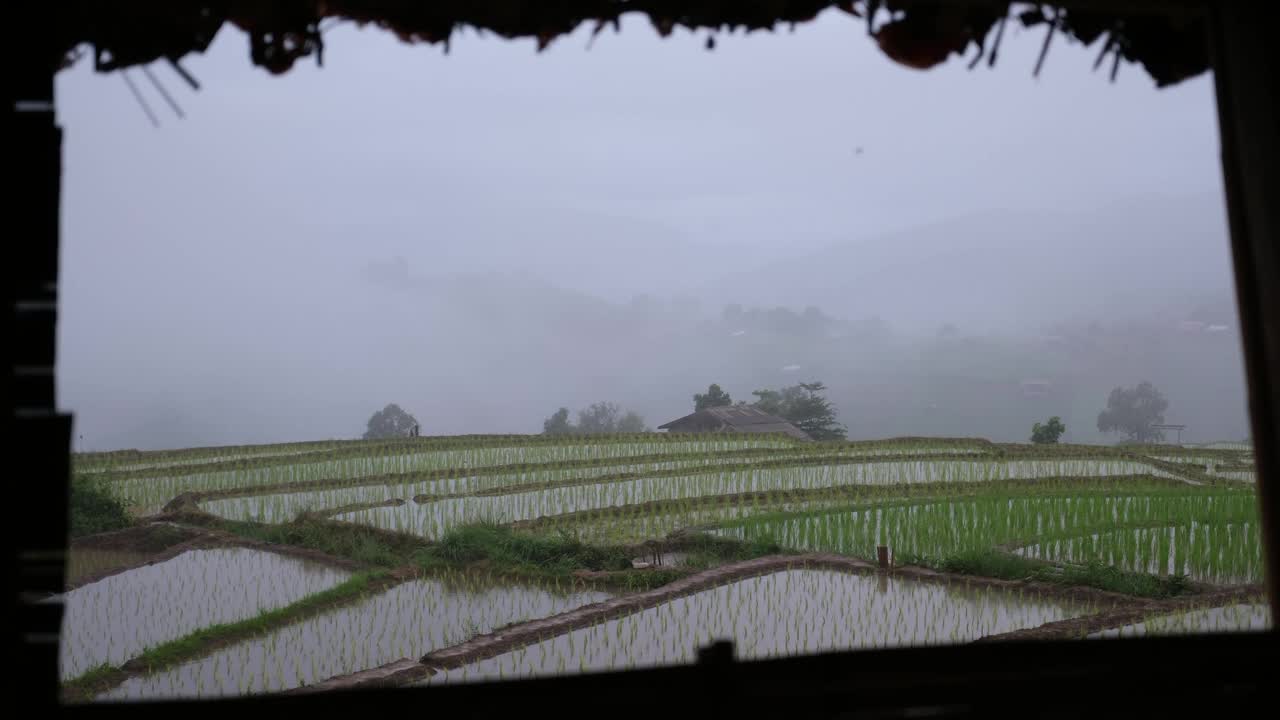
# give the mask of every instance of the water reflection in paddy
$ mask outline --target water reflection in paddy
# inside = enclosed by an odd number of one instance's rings
[[[1086,614],[1092,610],[1083,604],[1037,597],[1015,591],[982,589],[828,571],[795,570],[742,580],[671,601],[632,615],[578,630],[463,667],[442,672],[419,684],[506,679],[571,672],[616,670],[693,662],[699,647],[721,639],[732,639],[740,660],[850,649],[955,643]]]

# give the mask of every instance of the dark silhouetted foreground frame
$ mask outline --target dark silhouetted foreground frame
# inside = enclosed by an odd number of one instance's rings
[[[149,2],[65,1],[6,5],[9,198],[4,262],[10,286],[4,385],[10,511],[5,523],[11,546],[8,642],[20,662],[9,671],[9,706],[17,717],[44,717],[51,713],[162,717],[207,713],[222,718],[238,711],[308,717],[331,713],[430,715],[446,717],[558,715],[731,717],[737,715],[889,717],[952,716],[1166,716],[1230,717],[1273,710],[1279,664],[1275,632],[1106,642],[993,643],[939,648],[855,652],[768,661],[734,663],[731,649],[714,648],[693,667],[419,690],[371,690],[239,700],[57,708],[57,643],[61,607],[32,604],[28,594],[60,590],[67,533],[67,488],[70,473],[71,417],[57,411],[54,394],[60,195],[61,135],[53,114],[53,76],[82,42],[96,42],[95,65],[103,70],[202,51],[222,21],[234,22],[250,34],[252,62],[279,73],[303,56],[321,57],[319,22],[330,16],[374,23],[415,41],[446,43],[454,28],[470,24],[508,37],[535,36],[541,45],[591,19],[607,27],[624,11],[644,12],[662,33],[678,26],[716,30],[806,21],[830,5],[865,13],[865,3],[812,0],[392,0]],[[1280,101],[1273,3],[1063,0],[1034,7],[1049,26],[1077,39],[1106,38],[1116,58],[1142,63],[1159,86],[1214,69],[1228,216],[1248,380],[1268,585],[1275,614],[1279,556],[1275,480],[1280,474]],[[982,43],[1009,7],[1008,2],[887,2],[907,9],[895,31],[875,36],[882,49],[897,61],[924,68],[976,44],[981,59],[995,57]]]

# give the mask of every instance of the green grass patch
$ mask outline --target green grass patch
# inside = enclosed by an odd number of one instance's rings
[[[1053,581],[1067,585],[1082,585],[1134,596],[1158,598],[1174,597],[1188,593],[1191,585],[1185,575],[1160,576],[1144,573],[1128,572],[1112,566],[1094,562],[1083,566],[1069,565],[1060,574],[1056,574]]]
[[[63,683],[63,690],[76,687],[96,687],[115,680],[123,671],[119,668],[108,663],[104,663],[89,670],[77,677]]]
[[[428,544],[421,538],[348,523],[311,519],[306,519],[283,524],[267,524],[239,521],[217,520],[207,524],[211,527],[249,539],[316,550],[335,556],[377,567],[389,568],[412,564],[416,555]]]
[[[990,491],[954,497],[893,499],[795,511],[773,510],[765,506],[749,517],[711,524],[718,534],[749,541],[763,537],[801,551],[831,552],[874,561],[878,545],[888,545],[896,557],[953,558],[985,558],[985,562],[1006,562],[997,556],[988,557],[983,553],[1013,546],[1059,543],[1098,535],[1088,556],[1062,558],[1076,562],[1107,560],[1137,576],[1179,568],[1199,578],[1247,578],[1261,567],[1256,525],[1257,501],[1255,492],[1216,487],[1176,486],[1151,487],[1137,482],[1134,487],[1121,489],[1079,487],[1071,492],[1044,492],[1009,495]],[[1151,528],[1189,528],[1173,542],[1169,533],[1134,534],[1136,530]],[[1094,573],[1090,582],[1126,586],[1139,582]],[[1228,543],[1205,528],[1239,528]],[[1179,551],[1173,568],[1160,569],[1157,559],[1170,557],[1174,547]],[[1158,595],[1162,590],[1148,586],[1141,594]],[[1194,539],[1189,530],[1194,524],[1197,528]]]
[[[1177,575],[1165,577],[1142,573],[1129,572],[1099,563],[1058,567],[1048,563],[994,550],[963,552],[934,562],[921,558],[912,558],[916,564],[924,564],[947,572],[1012,580],[1030,580],[1069,586],[1084,586],[1138,597],[1167,598],[1189,593],[1190,585],[1185,576]]]
[[[74,538],[127,528],[133,525],[133,521],[128,512],[127,503],[111,492],[106,482],[92,477],[79,476],[72,479],[70,490],[69,507],[69,518],[70,536]]]
[[[448,533],[437,543],[419,552],[417,556],[418,564],[427,570],[481,566],[496,571],[546,577],[569,577],[575,571],[632,571],[631,559],[645,556],[645,549],[618,545],[596,545],[587,543],[564,530],[551,534],[521,533],[502,525],[482,523],[460,527]],[[777,543],[765,538],[756,538],[749,542],[695,534],[661,546],[664,552],[681,552],[686,554],[684,563],[678,567],[660,567],[630,572],[609,579],[608,584],[630,591],[647,590],[703,569],[762,556],[785,552]]]
[[[658,568],[622,574],[611,579],[609,585],[623,592],[643,592],[661,587],[691,574],[693,570],[684,568]]]
[[[773,537],[766,535],[755,536],[746,541],[700,533],[693,533],[683,538],[665,544],[665,549],[686,553],[684,567],[692,569],[706,569],[724,564],[744,561],[768,555],[787,554],[796,554],[797,551],[784,548]]]
[[[417,554],[418,563],[428,569],[435,567],[461,567],[482,564],[499,571],[510,571],[538,575],[567,575],[576,570],[625,570],[631,567],[629,554],[622,547],[605,547],[590,545],[567,533],[548,535],[521,534],[501,525],[482,523],[455,528],[435,544]]]

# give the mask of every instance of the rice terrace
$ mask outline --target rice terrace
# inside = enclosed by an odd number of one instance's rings
[[[366,686],[427,686],[690,662],[712,640],[731,639],[739,659],[850,649],[998,641],[1009,638],[1094,638],[1268,628],[1251,449],[1247,444],[1106,446],[1005,444],[961,437],[805,442],[780,434],[641,434],[632,435],[423,437],[74,455],[73,538],[69,554],[60,673],[66,702],[236,696]],[[110,523],[76,525],[76,502],[104,502],[122,499],[130,515]]]

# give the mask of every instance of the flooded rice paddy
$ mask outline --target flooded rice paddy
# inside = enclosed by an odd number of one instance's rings
[[[404,658],[416,659],[433,650],[453,645],[506,625],[553,615],[612,597],[606,593],[546,585],[514,585],[472,575],[456,575],[439,578],[408,581],[351,606],[337,608],[222,649],[206,657],[147,676],[132,679],[99,697],[102,701],[150,698],[209,698],[281,691],[380,666]]]
[[[488,468],[519,464],[543,464],[574,461],[596,461],[653,455],[679,455],[789,446],[788,442],[767,437],[725,437],[684,441],[616,442],[554,444],[550,443],[429,450],[423,450],[407,445],[397,451],[327,460],[309,461],[307,455],[300,456],[297,463],[286,462],[289,458],[275,457],[261,463],[246,462],[235,469],[202,472],[200,468],[184,468],[183,474],[161,475],[143,473],[136,477],[113,480],[120,495],[141,506],[157,509],[170,499],[184,492],[214,491],[257,486],[480,468]]]
[[[840,650],[956,643],[1087,614],[1095,607],[1019,593],[819,570],[791,570],[738,581],[685,597],[621,618],[578,630],[463,667],[446,670],[422,682],[427,685],[595,671],[632,669],[694,662],[699,648],[721,639],[733,640],[738,659],[757,659]]]
[[[120,664],[147,649],[211,625],[242,620],[288,604],[341,583],[350,573],[311,562],[260,551],[240,548],[190,550],[166,561],[125,571],[66,593],[60,652],[60,674],[63,679],[77,676],[103,663]]]
[[[918,483],[958,483],[1066,477],[1160,476],[1162,472],[1136,462],[1016,461],[1010,462],[938,461],[915,461],[734,470],[678,477],[643,478],[614,482],[553,488],[496,496],[464,497],[360,510],[336,516],[341,520],[433,538],[461,525],[478,522],[508,523],[549,516],[658,501],[671,501],[736,494],[807,490],[853,485],[907,486]]]
[[[1165,635],[1260,631],[1273,629],[1270,606],[1264,602],[1259,602],[1190,610],[1182,612],[1148,618],[1143,622],[1090,634],[1088,638],[1124,638]]]
[[[1131,573],[1178,574],[1213,584],[1255,583],[1262,575],[1256,497],[1240,480],[1252,475],[1248,454],[1237,450],[1050,448],[945,440],[908,440],[798,444],[782,437],[648,435],[631,439],[423,439],[422,443],[354,441],[95,457],[84,466],[142,515],[154,513],[182,492],[220,492],[234,497],[200,500],[204,525],[230,519],[264,526],[213,525],[258,537],[284,537],[404,576],[429,574],[276,621],[255,635],[196,650],[183,663],[139,675],[99,694],[101,700],[215,697],[284,691],[441,650],[504,626],[552,616],[612,597],[609,593],[570,586],[569,569],[615,570],[661,555],[661,574],[640,567],[607,581],[640,592],[711,564],[781,552],[824,552],[872,560],[880,544],[911,563],[935,567],[963,554],[1012,553],[1061,564],[1099,563]],[[548,633],[531,644],[439,673],[427,685],[688,663],[706,643],[731,638],[739,658],[763,658],[834,650],[960,643],[1111,609],[1013,590],[809,569],[784,571],[710,588],[589,627]],[[121,665],[158,644],[286,606],[342,583],[350,574],[302,560],[248,549],[192,550],[163,563],[125,571],[66,594],[68,608],[59,669],[65,681],[103,665]],[[1098,636],[1269,627],[1258,604],[1157,616]],[[69,560],[69,579],[136,565],[148,556],[132,549],[76,551]],[[516,524],[498,533],[505,546],[480,552],[452,532],[473,523]],[[477,574],[478,567],[500,570],[503,563],[522,562],[519,577],[559,575],[560,586]],[[370,527],[412,534],[390,550]],[[323,523],[298,517],[308,511],[332,516]],[[300,532],[269,526],[296,521]],[[459,554],[423,556],[445,546]],[[700,545],[702,532],[719,539]]]

